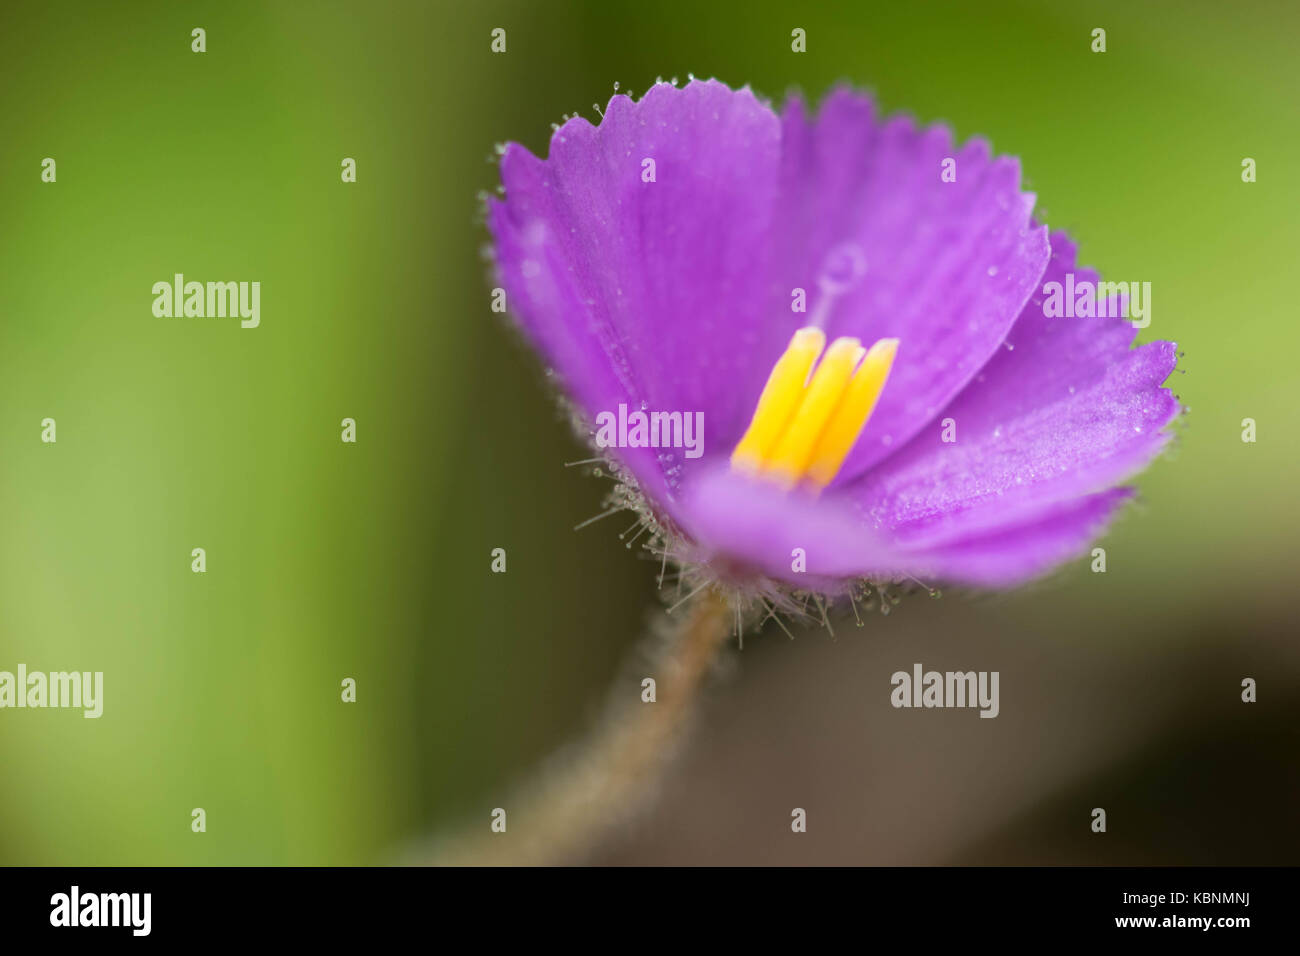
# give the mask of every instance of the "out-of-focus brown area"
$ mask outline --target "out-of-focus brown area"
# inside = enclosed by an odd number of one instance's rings
[[[609,840],[594,861],[611,864],[1278,864],[1300,858],[1300,662],[1284,608],[1256,605],[1249,614],[1207,613],[1197,620],[1143,619],[1136,610],[1133,630],[1147,639],[1119,646],[1095,639],[1087,610],[1065,607],[1050,625],[1025,628],[1026,608],[953,596],[932,602],[922,594],[908,599],[887,618],[872,615],[861,629],[841,620],[832,639],[825,630],[801,632],[793,643],[776,627],[749,641],[703,713],[691,749],[666,784],[655,810]],[[892,708],[890,675],[916,662],[937,670],[999,670],[1000,716],[981,720],[975,710]],[[1250,675],[1258,680],[1259,702],[1242,703],[1240,681]],[[807,810],[807,833],[791,833],[791,810]],[[1092,809],[1106,809],[1107,832],[1092,833]],[[1035,596],[1035,603],[1052,604],[1049,590]]]

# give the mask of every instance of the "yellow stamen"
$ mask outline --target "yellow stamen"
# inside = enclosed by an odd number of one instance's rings
[[[898,339],[881,339],[868,351],[854,338],[835,339],[813,372],[812,368],[825,344],[824,334],[814,327],[797,331],[785,353],[779,358],[759,399],[751,425],[732,454],[732,467],[746,473],[768,477],[789,489],[802,482],[815,493],[826,487],[835,477],[875,407],[898,349]]]
[[[820,434],[839,403],[853,375],[854,368],[865,352],[856,338],[840,338],[832,342],[818,366],[797,410],[768,459],[764,470],[786,488],[793,487],[805,473]]]
[[[865,355],[846,391],[840,404],[834,412],[817,442],[805,476],[818,491],[827,486],[835,477],[875,408],[893,363],[898,347],[898,339],[891,338],[878,340]]]
[[[812,368],[825,345],[825,335],[819,328],[803,328],[795,333],[786,351],[776,363],[760,396],[751,424],[731,455],[732,468],[757,475],[800,404]]]

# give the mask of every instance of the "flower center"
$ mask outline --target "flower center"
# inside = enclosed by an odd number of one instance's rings
[[[898,338],[879,339],[868,351],[856,338],[836,338],[827,349],[825,334],[816,327],[798,329],[783,355],[777,361],[760,396],[750,426],[732,453],[731,464],[734,471],[770,479],[787,490],[801,484],[817,494],[834,479],[873,411],[893,363],[898,347]]]

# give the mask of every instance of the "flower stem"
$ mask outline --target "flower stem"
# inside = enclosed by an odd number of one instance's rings
[[[612,826],[648,804],[662,774],[685,735],[699,690],[728,635],[728,605],[711,587],[706,589],[678,611],[663,615],[646,675],[656,679],[656,701],[646,702],[630,691],[612,702],[599,727],[569,755],[561,755],[509,801],[506,832],[492,832],[486,812],[471,828],[438,837],[420,856],[419,862],[441,865],[540,865],[570,863],[582,858]]]

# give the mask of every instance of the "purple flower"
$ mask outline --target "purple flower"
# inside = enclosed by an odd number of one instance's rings
[[[941,580],[980,586],[1013,586],[1081,553],[1133,492],[1119,485],[1165,447],[1179,404],[1162,384],[1176,364],[1175,345],[1157,341],[1134,349],[1135,326],[1125,318],[1048,317],[1042,288],[1072,272],[1075,286],[1098,278],[1075,264],[1075,245],[1030,218],[1035,197],[1020,190],[1020,165],[977,139],[957,147],[944,126],[920,128],[907,117],[879,118],[867,96],[842,88],[831,93],[814,120],[797,97],[778,115],[746,89],[694,80],[684,88],[659,83],[638,102],[615,95],[597,127],[576,116],[554,133],[546,161],[511,143],[500,162],[506,198],[488,203],[499,277],[515,316],[589,423],[644,412],[702,413],[705,436],[700,456],[620,432],[616,454],[627,488],[621,501],[639,509],[674,559],[731,585],[788,586],[829,594],[851,593],[858,581]]]

